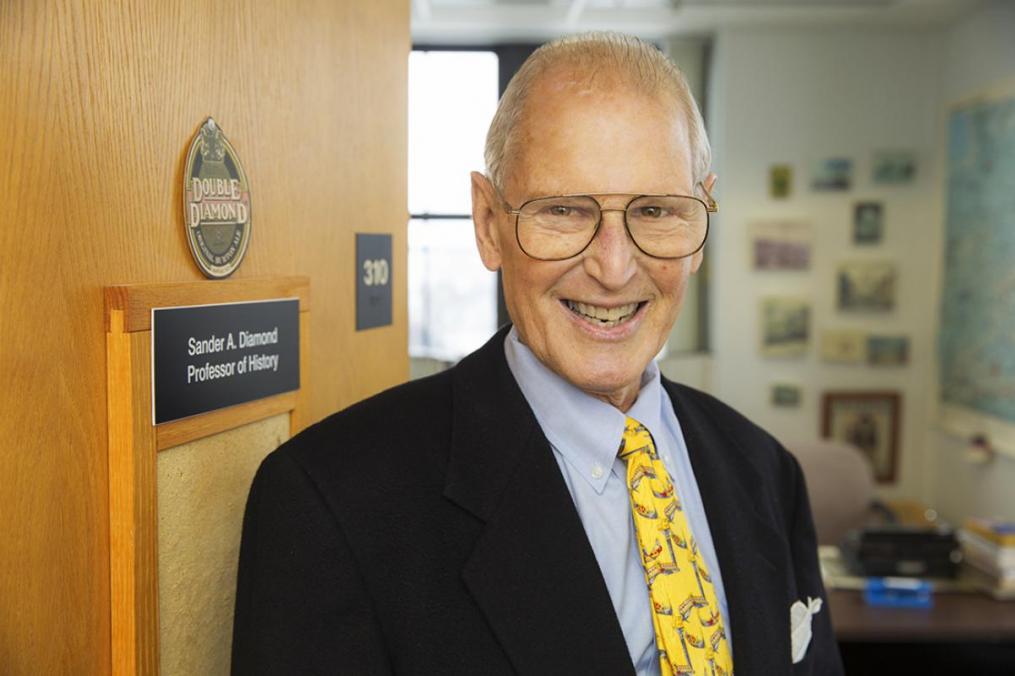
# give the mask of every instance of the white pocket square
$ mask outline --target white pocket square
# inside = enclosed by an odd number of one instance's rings
[[[822,599],[808,597],[806,605],[799,600],[794,602],[790,609],[791,641],[792,661],[795,665],[803,659],[812,637],[811,621],[813,616],[819,612],[822,606]]]

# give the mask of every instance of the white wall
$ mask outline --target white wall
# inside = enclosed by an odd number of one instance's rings
[[[1000,2],[974,14],[945,34],[943,43],[942,100],[939,110],[939,136],[944,140],[947,106],[1005,82],[1015,83],[1015,5]],[[969,515],[997,515],[1015,517],[1015,458],[1002,455],[986,466],[973,466],[963,462],[962,455],[966,440],[958,439],[932,428],[929,433],[926,460],[929,470],[933,500],[939,511],[952,521],[959,521]]]
[[[934,285],[941,263],[941,205],[938,175],[941,33],[878,29],[818,30],[732,29],[719,32],[714,52],[710,122],[721,212],[707,254],[713,257],[712,292],[713,392],[788,443],[820,437],[821,394],[828,389],[899,390],[904,397],[898,482],[881,488],[883,496],[929,497],[925,450],[928,439],[928,418],[933,405],[934,340],[937,296]],[[835,308],[835,274],[838,263],[854,259],[893,260],[899,271],[896,309],[884,315],[844,315]],[[749,262],[749,222],[774,218],[804,219],[813,229],[812,267],[807,272],[755,272]],[[807,296],[812,301],[811,342],[805,358],[769,360],[759,355],[759,298],[771,295]],[[910,335],[910,365],[893,369],[825,364],[819,360],[818,343],[822,330],[838,328]],[[875,187],[870,180],[871,153],[877,149],[914,149],[920,161],[917,181],[906,187]],[[816,193],[809,188],[810,165],[818,159],[841,156],[854,159],[854,188],[844,193]],[[863,248],[852,245],[852,207],[859,200],[882,200],[885,210],[885,238],[881,245]],[[768,169],[774,163],[788,163],[794,167],[793,194],[788,200],[774,200],[768,196]],[[778,410],[769,404],[770,386],[776,382],[798,383],[803,389],[802,407]]]

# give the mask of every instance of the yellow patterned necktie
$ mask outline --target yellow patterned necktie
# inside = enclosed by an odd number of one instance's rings
[[[651,434],[640,422],[628,416],[618,456],[628,464],[626,478],[637,536],[650,598],[656,642],[660,657],[661,676],[692,674],[699,676],[733,676],[732,659],[712,581],[701,557],[674,486],[663,464],[659,459]]]

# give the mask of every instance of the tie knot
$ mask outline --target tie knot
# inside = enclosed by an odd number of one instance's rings
[[[651,434],[643,424],[631,417],[627,417],[623,436],[617,456],[626,461],[640,453],[645,453],[654,458],[657,454]]]

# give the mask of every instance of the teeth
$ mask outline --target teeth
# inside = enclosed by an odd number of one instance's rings
[[[611,327],[623,322],[630,318],[636,311],[638,307],[639,303],[631,303],[621,306],[611,308],[607,308],[569,300],[566,301],[569,308],[576,313],[581,315],[588,319],[594,319],[601,325],[605,327]]]

